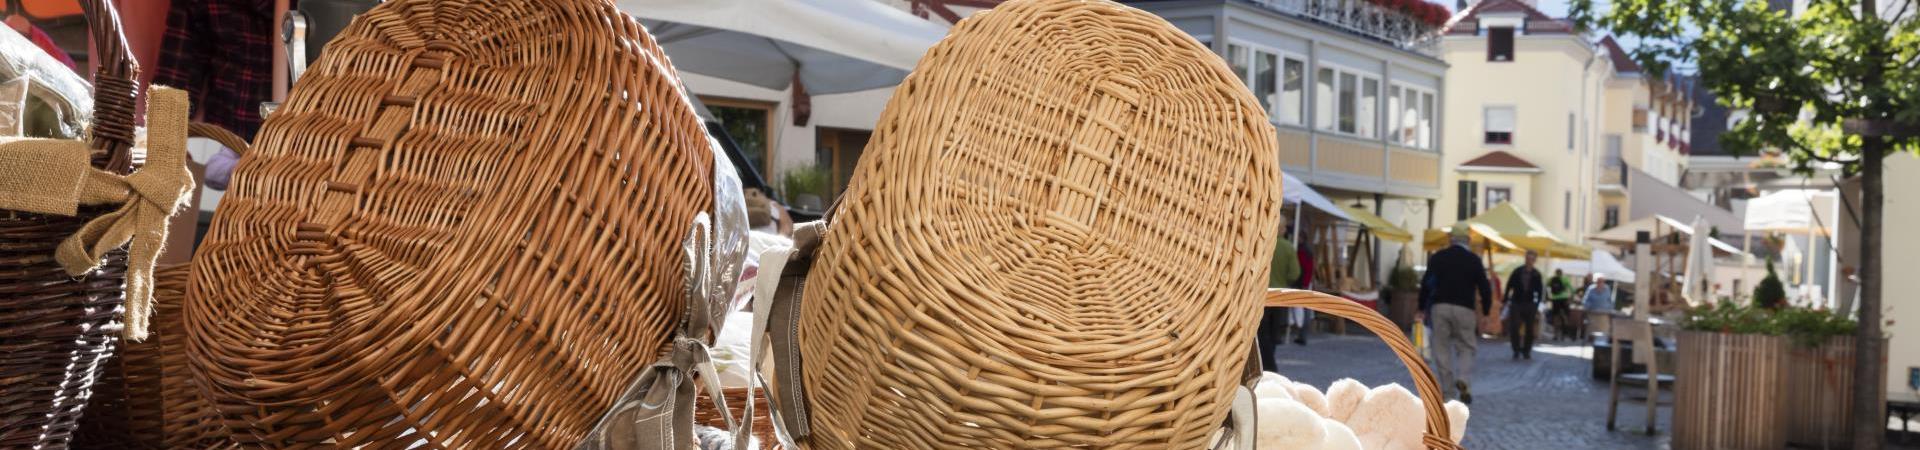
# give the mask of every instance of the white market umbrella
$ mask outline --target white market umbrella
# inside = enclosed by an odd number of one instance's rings
[[[617,0],[619,9],[640,19],[667,52],[676,69],[783,91],[797,77],[811,95],[822,95],[860,91],[898,84],[929,47],[946,35],[946,28],[872,0]]]
[[[1596,249],[1591,251],[1590,260],[1575,260],[1559,259],[1552,266],[1569,275],[1582,277],[1594,273],[1603,274],[1607,279],[1622,283],[1633,284],[1636,278],[1634,271],[1628,268],[1610,253]]]
[[[1690,305],[1711,304],[1713,259],[1714,250],[1706,233],[1690,233],[1689,248],[1685,263],[1685,274],[1682,280],[1682,292]],[[1703,218],[1697,217],[1690,228],[1703,231],[1708,226]]]

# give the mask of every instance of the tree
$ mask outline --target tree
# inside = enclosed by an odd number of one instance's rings
[[[1758,308],[1771,309],[1776,309],[1785,304],[1786,294],[1783,284],[1778,277],[1774,269],[1773,260],[1768,260],[1766,268],[1767,274],[1761,281],[1756,284],[1753,294],[1753,306]]]
[[[1890,0],[1884,9],[1878,0],[1807,0],[1804,12],[1771,8],[1769,0],[1610,0],[1609,10],[1597,11],[1594,0],[1571,0],[1570,13],[1583,28],[1604,28],[1640,41],[1632,57],[1652,74],[1666,74],[1671,67],[1693,67],[1702,83],[1726,107],[1749,110],[1750,116],[1720,137],[1721,146],[1737,154],[1753,154],[1768,150],[1781,151],[1800,172],[1826,164],[1839,165],[1848,176],[1859,175],[1862,186],[1861,293],[1856,348],[1860,355],[1881,354],[1885,336],[1882,330],[1881,273],[1884,158],[1895,153],[1920,151],[1920,37],[1917,0]],[[1854,433],[1857,449],[1880,449],[1885,425],[1877,420],[1884,395],[1885,367],[1880,358],[1858,358],[1853,383]]]

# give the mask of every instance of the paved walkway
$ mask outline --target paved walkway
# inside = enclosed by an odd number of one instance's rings
[[[1506,340],[1481,340],[1473,376],[1475,400],[1464,446],[1476,450],[1515,449],[1537,450],[1614,449],[1668,449],[1671,429],[1671,395],[1666,395],[1657,415],[1657,435],[1644,435],[1645,404],[1639,401],[1622,401],[1617,431],[1605,430],[1608,383],[1590,378],[1590,347],[1569,342],[1542,342],[1537,345],[1533,360],[1512,360]],[[1340,378],[1354,378],[1369,386],[1392,382],[1412,386],[1407,370],[1379,340],[1371,335],[1314,335],[1307,346],[1287,345],[1281,349],[1277,361],[1284,376],[1324,388]],[[1916,449],[1915,443],[1889,442],[1890,449]]]
[[[1542,343],[1536,347],[1534,360],[1511,360],[1509,348],[1505,341],[1483,340],[1477,356],[1474,377],[1475,400],[1464,446],[1474,449],[1666,449],[1671,406],[1660,407],[1658,416],[1659,432],[1651,437],[1641,433],[1645,415],[1644,402],[1623,402],[1619,422],[1621,431],[1610,432],[1605,429],[1608,384],[1590,379],[1589,348],[1568,343]],[[1369,386],[1397,382],[1411,387],[1411,377],[1390,351],[1373,336],[1337,336],[1321,334],[1313,337],[1307,346],[1289,345],[1281,349],[1277,360],[1284,376],[1324,388],[1340,378],[1354,378]]]

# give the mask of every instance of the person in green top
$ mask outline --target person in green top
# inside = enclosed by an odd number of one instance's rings
[[[1257,343],[1263,370],[1277,372],[1275,352],[1284,341],[1288,326],[1288,312],[1286,308],[1263,308],[1263,312],[1256,334]],[[1276,240],[1269,278],[1269,288],[1290,288],[1301,275],[1301,271],[1295,246],[1285,235],[1287,226],[1284,215],[1281,224],[1282,233]]]
[[[1564,275],[1560,269],[1556,269],[1551,278],[1547,283],[1547,293],[1551,306],[1549,314],[1549,323],[1553,327],[1557,338],[1563,340],[1571,340],[1577,337],[1570,319],[1570,301],[1573,289],[1571,283]]]

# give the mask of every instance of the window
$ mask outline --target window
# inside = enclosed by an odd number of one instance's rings
[[[1230,44],[1228,47],[1228,54],[1227,59],[1231,66],[1235,75],[1244,82],[1250,79],[1247,61],[1247,49],[1243,46]]]
[[[1378,118],[1377,110],[1379,102],[1380,86],[1379,80],[1371,78],[1362,78],[1361,93],[1357,113],[1358,132],[1360,136],[1372,138],[1377,136]]]
[[[1493,27],[1488,29],[1488,61],[1505,62],[1514,61],[1514,27]]]
[[[1574,113],[1569,113],[1567,116],[1567,148],[1570,153],[1575,149],[1575,130],[1576,126]]]
[[[1563,222],[1563,229],[1571,229],[1572,216],[1572,212],[1574,209],[1573,197],[1570,191],[1566,191],[1564,195]]]
[[[1235,73],[1250,89],[1271,120],[1281,124],[1305,125],[1305,88],[1306,64],[1303,59],[1282,53],[1244,45],[1229,44],[1228,60]]]
[[[1608,134],[1605,138],[1605,163],[1610,166],[1621,164],[1623,160],[1622,152],[1623,140],[1622,136],[1618,134]]]
[[[1430,92],[1422,94],[1422,99],[1418,134],[1419,138],[1418,147],[1426,149],[1435,149],[1435,133],[1437,129],[1434,122],[1435,106],[1435,95]]]
[[[1346,133],[1357,133],[1356,116],[1356,76],[1351,73],[1342,72],[1339,77],[1338,110],[1338,131]]]
[[[1387,138],[1390,143],[1406,143],[1410,145],[1414,138],[1407,128],[1415,119],[1416,114],[1408,114],[1403,102],[1403,88],[1398,84],[1389,86],[1387,95],[1386,120]]]
[[[1617,205],[1608,205],[1605,208],[1602,230],[1611,229],[1619,225],[1619,217],[1620,207]]]
[[[1304,106],[1305,62],[1299,59],[1291,58],[1284,58],[1282,74],[1283,79],[1278,114],[1270,113],[1270,116],[1275,116],[1283,123],[1295,125],[1304,125]]]
[[[1255,62],[1251,87],[1262,108],[1272,116],[1277,98],[1276,93],[1276,84],[1277,56],[1271,53],[1255,52],[1254,57]]]
[[[1462,180],[1458,182],[1458,191],[1457,220],[1465,220],[1474,216],[1478,210],[1478,181]]]
[[[1405,146],[1424,149],[1432,149],[1430,132],[1432,125],[1432,113],[1433,93],[1410,85],[1395,83],[1388,87],[1385,125],[1389,142],[1398,143]]]
[[[1486,107],[1485,112],[1485,119],[1484,142],[1488,144],[1499,144],[1503,145],[1512,144],[1513,140],[1513,132],[1516,124],[1516,120],[1514,108],[1510,106],[1502,106],[1500,107]]]
[[[1491,187],[1486,188],[1485,204],[1486,208],[1490,209],[1502,204],[1512,201],[1512,188],[1509,186]]]
[[[1633,131],[1637,133],[1645,133],[1647,128],[1648,118],[1648,110],[1645,108],[1637,108],[1633,110],[1632,123]]]
[[[1336,83],[1333,69],[1322,67],[1316,73],[1316,115],[1320,129],[1331,130],[1335,129],[1334,111],[1335,87]]]
[[[762,179],[775,180],[771,171],[772,156],[769,145],[772,140],[772,116],[775,104],[771,103],[703,97],[701,101],[721,124],[728,138],[732,140],[748,163],[756,167],[740,169],[745,170],[757,170]]]

